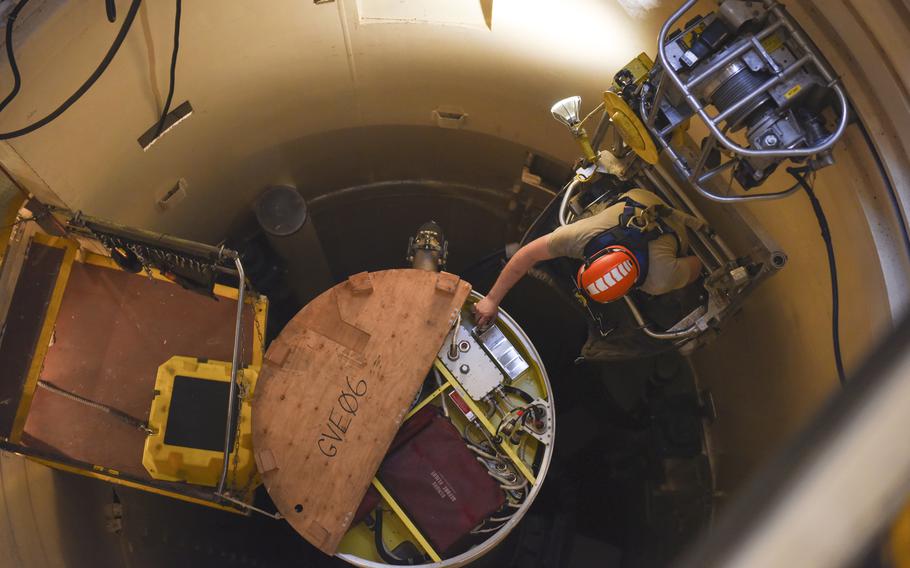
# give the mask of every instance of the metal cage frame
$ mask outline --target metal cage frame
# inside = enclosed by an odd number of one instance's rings
[[[705,188],[703,184],[736,164],[743,157],[780,158],[795,158],[815,155],[828,150],[840,139],[847,125],[849,116],[849,103],[837,77],[818,53],[783,6],[774,0],[762,0],[770,15],[768,24],[759,32],[749,36],[739,45],[684,82],[669,64],[666,48],[670,29],[696,4],[697,0],[688,0],[663,24],[658,37],[658,60],[663,72],[648,110],[643,96],[639,104],[641,116],[646,117],[645,126],[671,159],[676,169],[703,196],[714,201],[725,203],[778,199],[794,193],[799,186],[784,191],[746,196],[720,196]],[[807,64],[813,65],[837,96],[840,109],[837,127],[828,137],[816,144],[801,148],[761,150],[747,148],[730,139],[720,127],[720,123],[761,95],[765,94]],[[773,76],[753,92],[730,107],[712,117],[692,89],[714,75],[737,58],[753,49],[773,72]],[[679,125],[673,125],[660,130],[654,125],[660,105],[666,95],[669,82],[679,91],[690,108],[704,123],[712,135],[708,143],[704,143],[694,167],[690,167],[680,153],[667,138]],[[783,68],[776,63],[760,41],[783,28],[805,54]],[[730,160],[705,171],[708,156],[718,143],[735,155]]]

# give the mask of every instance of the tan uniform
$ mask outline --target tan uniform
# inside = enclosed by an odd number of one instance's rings
[[[685,286],[692,276],[690,266],[677,257],[683,255],[688,247],[685,225],[671,217],[664,221],[675,231],[676,236],[667,233],[648,243],[649,251],[649,264],[648,275],[639,289],[649,294],[660,295]],[[547,243],[549,251],[552,255],[583,259],[585,247],[591,239],[617,225],[626,205],[621,202],[597,211],[568,225],[559,227],[550,234]],[[649,191],[642,189],[634,189],[622,194],[645,206],[665,204],[661,198]]]

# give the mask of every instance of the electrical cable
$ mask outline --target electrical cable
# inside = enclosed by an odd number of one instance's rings
[[[176,0],[174,32],[174,38],[170,70],[170,79],[169,90],[155,134],[155,138],[160,136],[164,127],[166,117],[170,110],[170,106],[174,95],[176,67],[178,57],[179,45],[180,28],[182,8],[182,0]]]
[[[13,46],[13,30],[15,22],[20,12],[30,0],[21,0],[11,11],[7,18],[5,35],[6,47],[9,63],[14,79],[14,84],[11,91],[0,103],[0,112],[19,94],[21,86],[21,75],[15,57]]]
[[[106,14],[109,22],[114,23],[116,19],[116,7],[115,0],[105,0],[106,10]]]
[[[502,386],[503,391],[518,396],[527,403],[530,404],[534,402],[534,398],[528,393],[523,390],[513,386],[507,385]]]
[[[400,558],[386,549],[382,536],[382,527],[383,523],[382,518],[383,512],[380,507],[375,513],[375,517],[373,530],[374,530],[375,547],[378,553],[384,562],[393,565],[414,565],[413,561],[406,559]]]
[[[804,191],[809,199],[818,222],[820,232],[826,248],[832,292],[832,335],[835,363],[839,381],[842,386],[846,383],[846,378],[841,351],[839,331],[839,292],[835,257],[833,244],[827,220],[822,207],[815,195],[812,186],[802,174],[813,171],[810,167],[792,168],[787,168],[787,172],[791,174]]]
[[[120,48],[135,18],[142,0],[132,0],[129,10],[113,43],[99,65],[82,85],[56,109],[46,116],[31,124],[13,131],[0,133],[0,140],[7,140],[29,134],[53,121],[67,110],[85,94],[103,74]],[[7,43],[8,51],[11,44]]]
[[[154,433],[147,423],[124,412],[115,408],[97,402],[63,389],[49,382],[42,380],[38,380],[37,386],[76,402],[106,413],[123,422],[148,434]]]

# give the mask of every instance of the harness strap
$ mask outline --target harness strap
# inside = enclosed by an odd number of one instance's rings
[[[639,267],[639,274],[634,286],[637,286],[644,282],[647,277],[649,266],[649,260],[648,243],[661,235],[656,230],[645,234],[635,229],[627,229],[620,226],[616,226],[598,235],[590,240],[584,249],[585,261],[586,265],[590,264],[591,260],[600,252],[608,247],[620,245],[629,249],[635,257]]]
[[[640,226],[635,220],[641,218],[637,210],[645,211],[648,207],[623,194],[609,205],[624,203],[625,207],[619,219],[619,224],[601,233],[590,240],[584,248],[584,261],[587,266],[595,256],[609,246],[621,245],[629,249],[635,257],[639,266],[639,274],[634,285],[639,286],[646,280],[649,269],[649,253],[648,244],[654,240],[665,234],[672,234],[677,241],[677,251],[680,247],[679,238],[670,226],[659,217],[654,220],[655,227],[650,229],[646,226]]]

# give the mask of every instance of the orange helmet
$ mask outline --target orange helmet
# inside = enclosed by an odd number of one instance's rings
[[[577,279],[578,288],[586,291],[588,296],[593,300],[600,303],[608,303],[619,299],[625,295],[637,281],[640,271],[639,265],[637,260],[630,250],[623,246],[615,245],[606,248],[596,254],[588,261],[579,268]]]

